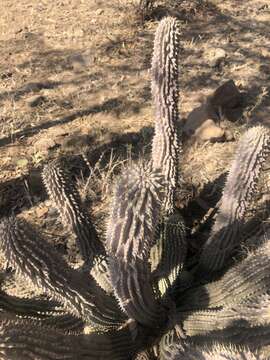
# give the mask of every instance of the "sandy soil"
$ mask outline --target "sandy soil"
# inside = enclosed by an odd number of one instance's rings
[[[180,114],[181,128],[190,114],[204,104],[215,89],[231,78],[243,94],[244,106],[242,114],[233,123],[221,115],[217,122],[233,134],[231,141],[197,143],[188,137],[184,139],[181,164],[184,187],[179,192],[179,206],[183,208],[188,224],[193,227],[195,220],[190,218],[193,207],[187,208],[188,201],[192,200],[199,217],[215,204],[217,196],[213,200],[209,194],[215,189],[214,194],[220,193],[222,181],[215,184],[215,179],[222,179],[233,155],[239,134],[253,122],[269,123],[270,98],[268,94],[270,79],[270,7],[267,0],[247,0],[243,1],[221,0],[158,1],[153,13],[142,24],[136,15],[135,1],[113,0],[109,2],[94,0],[44,0],[39,2],[32,0],[2,0],[0,4],[0,170],[0,217],[16,212],[35,224],[74,267],[77,263],[76,248],[70,236],[60,224],[56,212],[51,207],[41,182],[40,174],[43,166],[52,159],[62,156],[73,173],[83,197],[91,210],[99,231],[103,233],[110,195],[112,178],[127,159],[149,156],[151,139],[153,132],[153,117],[151,103],[150,73],[153,36],[159,19],[166,14],[173,14],[181,20],[182,26],[180,89],[181,93]],[[30,290],[10,275],[4,285],[9,292],[23,295]],[[213,54],[220,48],[225,54],[220,62],[213,64]],[[207,192],[202,192],[208,182],[212,184]],[[3,260],[2,268],[5,275],[5,265]]]

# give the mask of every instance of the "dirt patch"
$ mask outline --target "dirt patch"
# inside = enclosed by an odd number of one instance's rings
[[[110,196],[111,182],[123,163],[131,158],[148,157],[151,149],[150,144],[153,131],[153,116],[151,104],[150,73],[153,36],[159,19],[166,14],[173,14],[181,20],[182,26],[180,92],[181,96],[180,109],[181,121],[179,128],[184,127],[184,121],[194,110],[202,107],[207,101],[207,97],[226,81],[233,80],[244,97],[244,112],[232,123],[219,113],[215,123],[234,135],[228,141],[195,143],[187,136],[184,140],[181,167],[185,184],[179,196],[180,207],[197,196],[207,183],[215,183],[227,170],[240,134],[253,122],[269,123],[270,37],[269,33],[270,9],[267,0],[248,0],[244,2],[226,1],[178,1],[158,2],[144,23],[136,19],[133,1],[112,1],[108,4],[99,0],[44,1],[22,0],[18,12],[18,1],[5,0],[1,4],[0,39],[0,216],[16,212],[37,225],[73,266],[77,266],[76,247],[66,245],[70,237],[59,223],[42,186],[40,174],[44,164],[57,157],[65,158],[73,173],[100,233],[103,234]],[[19,286],[9,275],[7,285],[9,291],[20,294]],[[207,196],[201,200],[211,205]]]

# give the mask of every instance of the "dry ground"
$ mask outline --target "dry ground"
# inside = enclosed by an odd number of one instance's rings
[[[182,22],[181,74],[180,79],[181,100],[180,109],[181,119],[180,128],[190,112],[202,105],[213,91],[227,80],[233,79],[240,90],[244,93],[245,107],[242,115],[233,123],[221,117],[220,121],[232,132],[235,139],[252,122],[269,122],[270,99],[268,93],[270,81],[270,8],[268,0],[211,0],[157,1],[158,6],[143,25],[135,16],[135,0],[113,0],[109,1],[93,0],[19,0],[2,0],[0,4],[0,182],[0,217],[14,212],[37,224],[74,266],[77,262],[73,244],[59,222],[42,187],[40,175],[43,165],[52,159],[61,156],[72,171],[80,187],[82,195],[91,206],[94,219],[102,233],[110,196],[110,185],[114,175],[126,160],[149,156],[153,124],[149,71],[151,60],[153,37],[159,19],[167,13],[176,15]],[[183,189],[179,195],[179,206],[183,207],[189,227],[197,224],[189,219],[193,210],[201,216],[215,203],[210,194],[217,194],[222,181],[236,145],[236,141],[196,144],[185,138],[182,161]],[[214,67],[211,63],[211,53],[218,48],[225,50],[226,57]],[[5,285],[11,291],[23,295],[26,289],[11,278]],[[192,205],[185,208],[188,199],[193,199]],[[204,186],[211,181],[210,187]]]

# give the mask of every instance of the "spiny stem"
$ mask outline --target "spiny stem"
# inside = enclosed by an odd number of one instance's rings
[[[196,336],[201,337],[210,338],[214,336],[213,334],[220,333],[219,337],[226,338],[230,338],[231,335],[235,334],[239,335],[238,341],[240,345],[244,329],[252,334],[252,329],[267,326],[269,326],[269,331],[270,333],[269,318],[270,303],[269,298],[264,301],[257,299],[257,303],[254,299],[248,304],[237,304],[230,308],[225,308],[220,310],[216,309],[186,313],[179,313],[179,317],[180,319],[184,318],[183,325],[187,335],[192,337]]]
[[[56,160],[44,167],[43,174],[43,180],[50,198],[59,212],[63,224],[70,232],[75,234],[80,252],[83,259],[88,266],[92,267],[92,275],[100,286],[106,291],[111,292],[111,286],[108,274],[108,268],[105,250],[103,245],[98,238],[97,233],[88,213],[84,208],[79,194],[75,185],[66,170],[61,165],[60,161]]]
[[[104,359],[123,360],[130,359],[135,350],[130,335],[127,331],[120,331],[112,333],[100,334],[80,335],[64,334],[56,330],[50,329],[43,326],[41,327],[39,323],[31,321],[13,321],[1,316],[0,327],[0,357],[4,360],[49,360],[54,359],[61,360]]]
[[[151,360],[155,359],[155,358],[152,353],[153,352],[147,351],[143,351],[136,355],[133,360]]]
[[[65,262],[45,240],[40,238],[33,228],[22,219],[17,219],[13,217],[3,219],[0,224],[0,247],[8,261],[19,273],[28,279],[37,286],[42,288],[57,301],[61,302],[65,307],[69,311],[76,316],[81,317],[88,322],[94,327],[114,327],[120,325],[123,318],[118,308],[116,303],[99,288],[91,278],[84,273],[77,272],[68,266]]]
[[[270,142],[269,130],[262,126],[256,126],[245,132],[239,143],[237,152],[229,173],[221,201],[220,209],[210,236],[204,247],[200,260],[200,265],[202,269],[209,271],[215,271],[222,268],[225,262],[231,254],[232,250],[239,242],[240,235],[239,231],[239,227],[244,220],[247,207],[255,191],[256,184],[260,175],[263,163],[264,163],[269,152]]]
[[[167,17],[160,22],[155,34],[153,58],[152,59],[152,93],[155,112],[155,133],[152,146],[152,155],[153,167],[161,169],[167,183],[166,195],[164,201],[164,211],[170,213],[173,211],[175,202],[175,193],[178,180],[178,155],[180,151],[176,125],[178,118],[178,101],[179,97],[178,74],[178,60],[180,28],[178,21],[175,18]]]
[[[59,329],[65,332],[82,332],[84,327],[83,321],[69,314],[66,314],[63,308],[59,306],[56,302],[44,300],[37,300],[20,298],[12,296],[6,294],[2,291],[0,291],[0,310],[14,316],[14,318],[39,320],[43,325]]]
[[[160,342],[159,345],[159,356],[160,360],[171,360],[174,353],[176,349],[178,341],[179,340],[176,335],[174,330],[170,330],[162,337]]]
[[[125,170],[115,185],[114,196],[111,208],[111,213],[107,229],[107,240],[106,245],[108,253],[126,262],[138,259],[144,260],[149,258],[150,249],[153,244],[154,238],[154,230],[159,220],[161,204],[164,194],[163,189],[164,185],[164,181],[163,177],[158,170],[154,171],[148,166],[139,166]]]
[[[109,265],[113,287],[121,306],[130,318],[134,319],[145,326],[154,327],[159,323],[164,321],[164,312],[155,297],[150,281],[150,268],[148,262],[151,247],[154,237],[154,230],[158,221],[162,198],[163,178],[158,171],[153,171],[149,168],[143,167],[137,167],[128,170],[123,174],[116,184],[110,219],[107,232],[107,248],[109,256]]]
[[[61,311],[58,304],[55,302],[50,302],[46,300],[39,300],[19,298],[14,296],[9,295],[4,292],[0,290],[0,307],[1,311],[5,311],[13,313],[19,316],[36,316],[39,314],[40,317],[45,317],[49,314],[56,314]]]
[[[231,306],[235,304],[240,303],[252,297],[259,297],[268,291],[270,284],[270,264],[269,260],[270,256],[270,243],[266,242],[256,251],[250,254],[238,264],[234,266],[225,273],[220,280],[188,290],[183,294],[183,298],[179,298],[178,306],[184,311],[193,311],[208,308],[217,308]]]
[[[196,346],[192,344],[188,344],[183,347],[176,344],[170,358],[164,359],[166,358],[160,360],[223,360],[267,360],[267,357],[256,352],[257,351],[251,352],[248,348],[235,347],[231,345],[225,346],[221,344],[214,344],[210,346]]]
[[[70,231],[74,232],[77,238],[80,251],[85,262],[86,261],[92,261],[96,254],[102,252],[102,245],[98,239],[97,234],[88,214],[83,208],[82,201],[76,188],[68,173],[63,168],[58,160],[52,162],[44,167],[42,177],[49,196],[60,214],[63,223]]]
[[[173,331],[168,331],[162,338],[160,342],[160,352],[159,359],[162,360],[242,360],[246,359],[251,360],[267,360],[268,356],[265,355],[269,352],[262,350],[267,348],[268,345],[263,345],[256,351],[256,345],[249,349],[248,342],[244,341],[240,344],[231,343],[225,336],[223,339],[221,335],[219,338],[204,337],[204,342],[202,339],[192,338],[192,337],[180,342],[176,335]],[[263,334],[264,341],[261,342],[267,344],[267,336]],[[252,338],[256,344],[256,335]],[[229,331],[227,334],[230,337]],[[240,333],[238,333],[239,338]]]
[[[185,234],[183,220],[175,208],[175,197],[178,180],[178,160],[180,149],[177,128],[177,121],[179,120],[178,107],[179,94],[178,65],[178,61],[180,25],[176,19],[171,17],[166,17],[160,22],[155,34],[153,58],[152,59],[152,94],[155,111],[155,133],[152,145],[152,155],[153,167],[156,169],[160,168],[166,180],[166,191],[163,203],[163,208],[164,216],[157,229],[157,233],[156,244],[152,251],[151,261],[159,264],[154,276],[160,279],[158,283],[159,289],[162,295],[174,284],[182,268],[186,253]]]
[[[177,279],[179,274],[183,268],[187,248],[185,234],[185,229],[182,216],[176,211],[174,213],[168,216],[164,216],[158,225],[157,230],[158,238],[156,244],[151,249],[151,276],[157,282],[159,291],[163,295],[171,288],[177,285]]]

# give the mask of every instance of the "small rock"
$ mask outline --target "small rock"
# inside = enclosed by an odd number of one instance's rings
[[[27,103],[29,107],[36,107],[42,105],[45,101],[46,100],[44,96],[38,95],[34,95],[36,96],[33,96],[27,99]]]
[[[67,130],[63,128],[59,127],[56,127],[42,133],[37,141],[36,140],[33,144],[35,151],[46,152],[51,149],[57,146],[61,146],[64,142],[65,138],[68,134]]]
[[[217,108],[220,107],[227,107],[234,108],[239,105],[242,104],[243,96],[238,89],[233,80],[229,80],[217,88],[211,98],[210,101],[212,105],[213,106]]]
[[[102,9],[97,9],[95,13],[96,15],[100,15],[104,13],[104,10]]]
[[[197,140],[206,141],[220,141],[224,139],[224,135],[225,131],[214,123],[214,121],[210,119],[207,119],[201,126],[196,129],[194,136]]]
[[[45,138],[40,138],[34,145],[36,151],[46,152],[50,149],[57,145],[56,141],[52,138],[44,137]]]
[[[63,147],[80,147],[82,148],[89,145],[90,141],[90,139],[89,135],[83,134],[79,136],[77,135],[79,134],[74,134],[70,136],[69,136],[64,139],[62,143]]]
[[[207,49],[206,53],[205,51],[205,56],[208,63],[211,67],[214,67],[219,66],[222,61],[225,60],[226,56],[226,51],[220,48],[210,48],[212,49]]]
[[[231,131],[227,130],[225,130],[225,135],[224,133],[226,141],[233,141],[235,139],[233,133]]]
[[[6,73],[2,73],[0,76],[1,80],[5,80],[10,78],[14,75],[13,74],[12,72],[4,72]]]
[[[36,214],[38,218],[39,216],[39,218],[44,216],[44,215],[48,213],[48,208],[46,207],[38,207],[36,210]]]
[[[185,124],[183,128],[184,133],[188,136],[191,136],[196,130],[198,128],[202,125],[205,120],[209,119],[209,114],[208,107],[207,103],[202,105],[192,110],[188,116],[185,122]]]
[[[60,126],[53,128],[51,128],[47,133],[47,137],[63,138],[64,137],[68,135],[69,134],[68,130],[62,127],[58,127]]]
[[[243,95],[238,89],[233,80],[229,80],[215,90],[214,94],[210,97],[208,101],[209,105],[214,113],[219,113],[220,109],[223,115],[230,121],[235,121],[242,115],[243,107]]]

